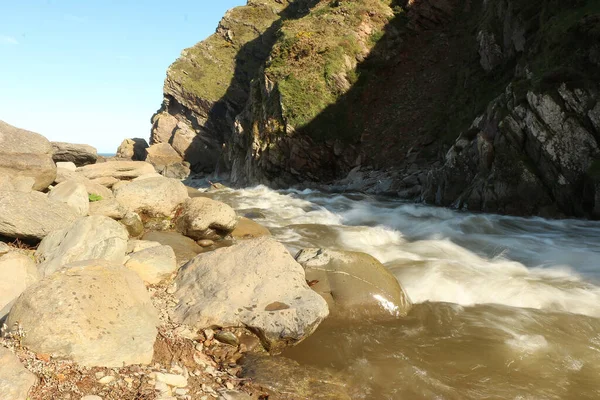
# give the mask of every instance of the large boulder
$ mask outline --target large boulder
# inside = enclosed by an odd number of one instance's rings
[[[240,217],[235,228],[231,233],[231,236],[236,239],[248,239],[271,235],[269,229],[251,219],[244,217]]]
[[[36,133],[14,127],[0,120],[0,175],[7,175],[13,178],[19,176],[32,177],[35,181],[32,189],[39,190],[44,190],[53,182],[56,176],[56,166],[52,158],[53,150],[49,141],[42,136]]]
[[[123,263],[129,238],[126,229],[119,223],[110,218],[103,216],[90,216],[79,219],[66,228],[54,231],[41,242],[35,254],[39,263],[38,268],[43,276],[48,276],[70,263],[87,260],[98,259],[107,260],[118,263]]]
[[[0,400],[29,400],[28,394],[30,390],[37,382],[37,377],[26,369],[22,364],[16,355],[15,355],[8,349],[0,346]]]
[[[71,180],[71,181],[75,181],[84,185],[88,194],[93,196],[97,198],[106,199],[114,198],[112,191],[106,187],[102,185],[92,181],[81,174],[80,173],[63,168],[59,167],[57,170],[57,174],[55,182],[60,183]]]
[[[172,217],[178,207],[188,199],[187,189],[179,180],[162,177],[153,177],[139,180],[118,187],[114,190],[114,194],[117,200],[129,210],[153,217]]]
[[[64,203],[68,205],[80,216],[84,216],[88,215],[90,206],[89,197],[85,186],[84,185],[73,180],[69,180],[58,184],[48,194],[48,199]]]
[[[53,231],[64,228],[74,221],[78,216],[74,209],[64,203],[51,200],[45,194],[38,192],[32,192],[26,193],[20,192],[0,191],[0,235],[13,238],[40,240]]]
[[[127,159],[137,161],[144,161],[146,156],[146,150],[149,146],[146,140],[141,138],[134,138],[132,139],[125,139],[118,148],[116,154],[116,158]]]
[[[188,165],[178,153],[167,143],[157,143],[159,144],[154,144],[147,149],[147,156],[146,161],[154,165],[157,172],[166,177],[178,179],[184,179],[188,177],[190,173],[190,169]]]
[[[157,247],[152,247],[131,253],[125,265],[128,268],[136,272],[142,279],[145,283],[152,284],[157,284],[169,277],[177,270],[177,265],[175,253],[171,247],[162,245]]]
[[[177,230],[187,236],[197,240],[204,239],[211,239],[215,236],[223,236],[234,230],[237,224],[237,219],[235,211],[229,205],[207,198],[197,197],[188,199],[184,204],[181,212],[176,222]]]
[[[52,142],[53,152],[53,160],[56,162],[72,162],[77,166],[82,166],[96,163],[98,156],[97,149],[89,145],[83,144],[77,144],[62,142]]]
[[[183,265],[192,259],[197,255],[203,252],[203,249],[193,240],[176,232],[168,232],[150,231],[143,236],[143,241],[156,242],[170,247],[174,250],[177,260],[177,265],[181,266]]]
[[[247,327],[259,335],[265,347],[272,352],[278,352],[286,346],[296,344],[311,334],[328,314],[327,302],[307,286],[303,268],[292,258],[283,245],[268,237],[264,237],[241,242],[237,245],[198,255],[181,269],[176,280],[178,291],[174,294],[178,301],[173,317],[176,322],[190,325],[199,329],[213,326],[228,327]]]
[[[388,271],[380,262],[373,257],[364,253],[311,248],[302,250],[297,254],[296,259],[305,269],[307,281],[314,282],[312,289],[318,293],[327,301],[332,317],[351,319],[389,319],[407,315],[412,305],[408,297],[393,274]]]
[[[110,198],[97,201],[89,202],[89,215],[102,215],[117,220],[123,219],[127,212],[127,209],[123,206],[114,198]]]
[[[151,363],[159,319],[142,280],[133,272],[121,265],[102,260],[89,260],[68,265],[62,273],[51,275],[31,286],[17,299],[8,317],[7,324],[12,330],[17,322],[26,333],[21,343],[36,353],[45,353],[72,360],[84,366],[121,367],[125,365]]]
[[[141,161],[108,161],[103,163],[84,166],[77,169],[77,172],[91,180],[107,177],[112,177],[121,180],[127,180],[136,178],[142,175],[155,172],[154,168],[151,164]]]
[[[12,303],[27,287],[36,282],[39,278],[38,271],[34,260],[26,255],[15,252],[11,252],[0,257],[0,319],[2,319],[8,312]]]

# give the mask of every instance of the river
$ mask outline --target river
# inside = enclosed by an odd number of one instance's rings
[[[574,220],[552,220],[467,213],[360,194],[334,194],[308,190],[275,191],[260,185],[252,189],[211,191],[209,196],[232,205],[241,215],[251,212],[294,254],[303,247],[323,247],[366,252],[380,260],[397,278],[415,305],[408,317],[387,323],[362,322],[340,326],[326,321],[310,338],[283,354],[303,364],[319,367],[338,375],[348,383],[353,399],[600,399],[600,226],[598,222]]]

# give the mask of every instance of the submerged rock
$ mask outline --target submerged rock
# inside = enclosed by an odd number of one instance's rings
[[[269,229],[251,219],[244,217],[240,217],[237,222],[235,229],[231,232],[231,236],[236,239],[248,239],[255,238],[263,236],[271,236]]]
[[[395,277],[375,258],[365,253],[319,249],[303,249],[296,256],[296,260],[305,268],[307,281],[312,283],[311,287],[327,301],[332,317],[347,319],[389,319],[407,315],[413,305]]]
[[[287,346],[296,344],[311,334],[328,314],[327,304],[319,295],[311,290],[306,283],[304,271],[281,244],[270,238],[264,237],[245,241],[233,246],[198,255],[181,269],[176,280],[178,290],[175,294],[178,304],[174,312],[175,321],[193,326],[198,329],[214,326],[227,327],[247,327],[257,333],[269,351],[277,352]]]
[[[153,353],[153,346],[157,333],[158,317],[143,283],[136,273],[120,265],[101,260],[90,260],[67,265],[63,272],[48,276],[27,289],[14,304],[7,321],[8,327],[14,327],[17,322],[26,333],[21,343],[37,353],[45,353],[72,360],[84,366],[122,367],[126,365],[151,363]]]

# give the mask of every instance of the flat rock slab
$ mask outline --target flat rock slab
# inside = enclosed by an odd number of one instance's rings
[[[195,241],[176,232],[166,232],[152,231],[145,234],[142,239],[145,241],[153,241],[170,247],[174,250],[177,260],[177,265],[180,267],[204,251]]]
[[[62,142],[52,142],[53,152],[53,160],[56,162],[72,162],[78,166],[82,166],[96,163],[98,156],[97,149],[89,145],[83,144],[77,144]]]
[[[141,161],[106,161],[108,162],[84,166],[77,169],[77,172],[89,179],[95,179],[108,177],[112,177],[121,180],[130,180],[145,174],[155,172],[154,168],[151,164]]]
[[[104,186],[94,182],[87,178],[81,174],[74,171],[63,168],[57,168],[56,183],[61,183],[69,180],[73,180],[80,183],[84,185],[89,195],[99,196],[103,199],[108,199],[114,197],[112,191]]]
[[[107,260],[119,263],[124,261],[129,236],[125,228],[119,223],[110,218],[103,216],[90,216],[79,219],[66,228],[52,232],[40,244],[35,254],[39,264],[39,271],[44,277],[61,269],[64,265],[79,261],[98,259]]]
[[[53,274],[32,285],[18,298],[8,316],[7,325],[11,328],[17,321],[27,333],[21,342],[33,351],[72,360],[84,366],[120,367],[135,364],[147,364],[151,362],[159,320],[143,282],[136,273],[120,265],[100,260],[90,260],[69,265],[59,273]]]
[[[24,367],[18,358],[9,350],[0,346],[0,400],[29,400],[28,394],[30,390],[37,382],[37,377],[26,369]]]
[[[241,242],[233,246],[198,255],[181,269],[176,280],[178,291],[174,294],[178,301],[173,317],[176,322],[186,324],[199,329],[213,326],[228,327],[247,327],[258,333],[267,349],[273,352],[278,352],[286,346],[296,344],[311,334],[328,314],[328,308],[324,299],[308,287],[303,269],[291,256],[282,244],[268,237],[264,237]]]
[[[134,181],[114,188],[114,194],[116,198],[120,203],[131,211],[146,215],[153,217],[172,217],[179,206],[189,198],[185,186],[178,180],[158,176]]]
[[[16,192],[0,191],[0,235],[13,238],[41,240],[51,232],[66,227],[80,216],[68,205],[64,203],[50,200],[46,195],[40,192],[28,192],[30,193]]]

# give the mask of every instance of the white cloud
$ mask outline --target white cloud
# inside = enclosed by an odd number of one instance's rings
[[[12,45],[16,45],[19,43],[15,37],[4,35],[0,35],[0,44]]]

